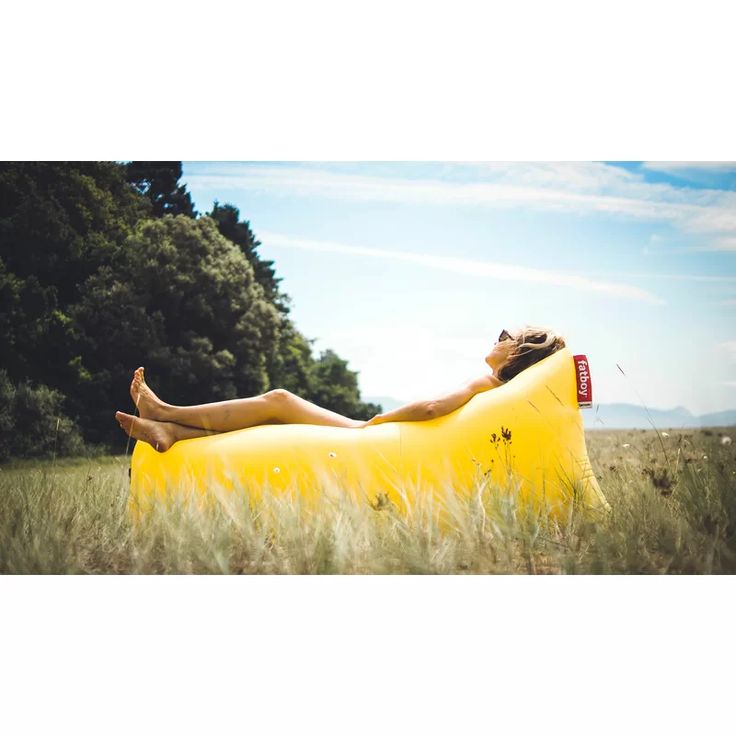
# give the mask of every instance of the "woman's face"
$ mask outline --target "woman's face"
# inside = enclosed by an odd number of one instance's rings
[[[509,333],[505,330],[503,330],[494,344],[490,353],[486,356],[485,361],[493,371],[494,375],[501,368],[511,353],[515,346],[515,342]]]

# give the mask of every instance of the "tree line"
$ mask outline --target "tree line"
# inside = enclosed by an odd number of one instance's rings
[[[155,389],[171,403],[192,404],[260,394],[281,386],[336,412],[361,419],[382,411],[380,406],[361,401],[357,375],[332,349],[313,356],[311,340],[298,331],[290,317],[290,298],[282,291],[273,262],[259,257],[260,242],[235,206],[214,201],[211,211],[200,216],[181,180],[181,162],[0,162],[0,460],[13,456],[76,453],[86,446],[116,452],[126,444],[113,415],[116,408],[131,410],[129,387],[133,368],[145,364],[148,376],[155,376]]]

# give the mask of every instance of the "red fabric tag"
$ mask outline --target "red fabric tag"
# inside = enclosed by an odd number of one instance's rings
[[[592,385],[588,361],[586,355],[573,355],[576,369],[577,391],[577,395],[579,407],[584,408],[588,408],[592,406]]]

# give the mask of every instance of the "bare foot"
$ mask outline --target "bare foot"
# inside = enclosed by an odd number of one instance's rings
[[[150,388],[145,382],[144,371],[144,367],[139,367],[134,373],[130,388],[130,395],[142,418],[162,421],[166,419],[165,412],[168,407]]]
[[[120,425],[129,436],[147,442],[159,452],[166,452],[176,441],[171,425],[167,423],[144,418],[138,417],[118,411],[115,415]]]

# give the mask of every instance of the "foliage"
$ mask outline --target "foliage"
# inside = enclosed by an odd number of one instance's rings
[[[198,214],[194,209],[191,197],[185,186],[178,183],[182,175],[182,162],[131,161],[127,163],[125,170],[126,180],[134,186],[136,191],[148,199],[152,206],[151,213],[152,217],[161,217],[166,214],[175,215],[181,214],[193,218]]]
[[[239,221],[240,214],[238,209],[230,204],[221,205],[215,200],[212,211],[208,214],[216,223],[221,234],[239,247],[254,270],[256,280],[262,287],[267,299],[273,303],[282,314],[288,314],[290,298],[279,290],[279,284],[283,279],[275,277],[274,262],[270,260],[262,260],[256,249],[262,244],[255,237],[248,221]]]
[[[315,360],[312,354],[312,344],[315,340],[308,339],[298,331],[292,321],[287,317],[282,315],[279,331],[279,343],[277,348],[271,355],[267,356],[267,369],[270,379],[271,387],[285,388],[309,400],[314,401],[314,383],[313,368]],[[331,405],[324,408],[335,410]]]
[[[238,248],[219,234],[213,221],[206,217],[196,220],[183,216],[165,215],[162,219],[141,221],[124,245],[113,265],[100,270],[85,283],[83,300],[71,312],[87,343],[85,366],[91,375],[90,389],[98,398],[99,411],[87,417],[87,423],[101,432],[113,422],[111,408],[130,405],[128,389],[133,368],[144,364],[149,376],[154,376],[157,389],[172,403],[194,404],[262,393],[269,388],[265,356],[274,351],[280,320],[274,307],[265,299],[262,288],[255,281],[252,268]]]
[[[354,374],[331,357],[313,358],[310,343],[288,317],[290,297],[281,292],[272,262],[258,256],[259,242],[235,206],[215,203],[210,217],[198,217],[185,186],[179,184],[181,162],[0,162],[0,360],[11,381],[42,384],[66,397],[65,409],[83,428],[86,440],[122,445],[125,441],[112,417],[116,409],[131,409],[128,388],[133,367],[145,365],[165,399],[174,403],[197,403],[251,395],[281,386],[335,411],[346,411],[356,418],[368,418],[376,413],[375,406],[361,403]]]
[[[0,369],[0,461],[5,461],[12,457],[38,457],[52,455],[69,455],[82,453],[84,447],[79,430],[75,423],[64,414],[62,394],[43,385],[35,386],[25,380],[16,386],[10,380],[6,371]]]
[[[313,382],[315,388],[313,392],[313,401],[319,405],[328,407],[337,412],[356,419],[368,419],[381,412],[381,405],[360,402],[356,399],[359,395],[357,372],[348,370],[346,361],[342,360],[334,351],[328,349],[322,353],[312,368]]]
[[[220,233],[239,247],[253,268],[256,280],[262,287],[266,297],[282,315],[279,328],[276,348],[268,355],[266,369],[270,379],[269,386],[285,388],[323,407],[356,419],[368,419],[381,411],[380,405],[361,402],[356,372],[347,369],[347,362],[342,360],[331,350],[325,351],[316,361],[312,354],[311,344],[315,340],[309,340],[302,335],[287,316],[290,310],[291,299],[279,289],[279,284],[283,279],[276,277],[272,261],[262,259],[257,250],[261,243],[255,236],[247,220],[240,221],[240,211],[231,204],[220,205],[216,200],[208,216],[216,222]]]
[[[2,162],[0,166],[0,352],[3,364],[12,379],[38,381],[67,394],[77,389],[81,356],[76,342],[77,332],[69,313],[70,306],[78,301],[80,285],[103,265],[109,263],[130,229],[147,211],[145,200],[134,193],[124,179],[120,165],[104,162]]]

